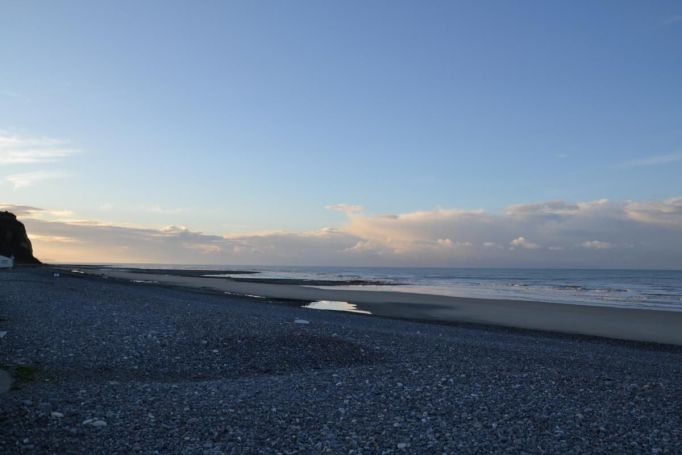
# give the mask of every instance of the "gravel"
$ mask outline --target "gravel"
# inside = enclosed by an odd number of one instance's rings
[[[0,453],[161,453],[206,454],[285,453],[403,454],[408,453],[593,453],[646,454],[682,453],[682,348],[471,325],[436,325],[309,309],[259,300],[70,275],[53,276],[54,270],[44,267],[0,272],[0,330],[8,332],[0,341],[0,367],[15,375],[14,389],[0,396]]]

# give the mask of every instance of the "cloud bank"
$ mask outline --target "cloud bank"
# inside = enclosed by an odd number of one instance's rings
[[[113,225],[98,222],[77,220],[71,212],[60,210],[48,210],[26,206],[0,205],[0,209],[14,210],[25,223],[34,241],[37,256],[47,260],[66,262],[128,262],[192,264],[434,266],[488,267],[579,267],[682,268],[682,196],[665,200],[615,202],[604,200],[574,203],[555,201],[514,205],[501,214],[451,209],[444,209],[385,215],[368,215],[359,207],[342,205],[347,220],[343,226],[304,232],[281,232],[246,235],[219,235],[202,233],[180,226],[152,229]]]

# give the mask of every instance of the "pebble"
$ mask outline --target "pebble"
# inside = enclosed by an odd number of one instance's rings
[[[87,425],[97,427],[103,427],[107,426],[107,425],[106,421],[98,419],[87,419],[82,422],[83,425]]]

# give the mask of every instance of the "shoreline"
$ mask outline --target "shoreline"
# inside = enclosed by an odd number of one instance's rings
[[[238,281],[227,278],[184,276],[171,271],[160,273],[104,268],[88,268],[81,273],[132,282],[176,286],[183,288],[203,289],[244,296],[256,296],[274,300],[285,300],[305,302],[330,301],[347,302],[375,316],[432,322],[459,322],[592,336],[642,342],[682,345],[682,312],[672,311],[598,306],[530,301],[469,298],[387,291],[372,291],[337,289],[325,289],[289,284]]]

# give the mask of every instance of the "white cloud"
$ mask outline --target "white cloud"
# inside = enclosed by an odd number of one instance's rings
[[[437,239],[437,241],[436,242],[441,246],[448,248],[452,248],[454,245],[454,244],[451,239],[447,238],[445,239]]]
[[[35,165],[43,165],[64,159],[79,152],[75,149],[68,146],[67,142],[59,139],[44,137],[27,137],[0,130],[0,167],[15,166],[21,166],[23,172],[12,173],[4,176],[4,181],[10,183],[15,190],[32,186],[43,181],[66,177],[69,175],[62,171],[51,169],[36,169]]]
[[[161,232],[167,234],[179,234],[188,233],[189,231],[188,227],[171,225],[170,226],[166,226],[160,229]]]
[[[43,211],[42,209],[30,206],[18,205],[8,204],[4,204],[0,203],[0,211],[10,211],[18,217],[36,217]]]
[[[62,171],[57,171],[39,170],[30,172],[9,175],[4,179],[8,182],[13,185],[14,189],[19,189],[32,186],[43,181],[68,177],[68,175]]]
[[[76,149],[69,147],[65,141],[52,138],[33,138],[11,134],[0,130],[0,165],[32,164],[43,163],[51,163],[70,156],[78,152]]]
[[[628,202],[625,206],[625,211],[628,217],[641,222],[665,225],[671,225],[682,226],[682,197],[674,197],[662,201]]]
[[[431,211],[424,211],[395,215],[367,216],[359,214],[355,214],[348,219],[348,223],[342,228],[344,232],[354,235],[362,239],[371,240],[378,249],[387,249],[398,255],[408,256],[429,250],[442,250],[443,240],[448,239],[454,244],[471,241],[467,236],[475,231],[486,232],[492,219],[490,215],[480,211],[445,210],[439,209]]]
[[[376,252],[381,249],[379,246],[370,241],[360,240],[351,247],[344,250],[344,251],[349,252],[363,253],[366,252]]]
[[[637,167],[655,166],[660,165],[678,162],[682,161],[682,153],[674,153],[672,154],[666,154],[653,156],[627,161],[621,164],[622,167],[630,168]]]
[[[191,243],[183,245],[188,249],[195,250],[202,254],[207,254],[205,255],[221,253],[223,250],[219,245],[211,244],[194,243],[194,244]]]
[[[514,239],[510,242],[510,246],[533,250],[541,248],[541,246],[535,243],[528,240],[525,237],[521,236]]]
[[[159,205],[148,205],[144,206],[140,206],[142,210],[148,212],[165,215],[176,214],[182,213],[185,210],[181,208],[171,208],[163,207]]]
[[[458,241],[453,241],[449,238],[444,239],[437,239],[436,242],[439,246],[446,248],[466,248],[474,246],[471,242],[465,241],[464,242]]]
[[[31,234],[30,239],[34,242],[38,241],[38,242],[61,243],[77,243],[76,239],[70,237],[49,235]]]
[[[583,247],[589,249],[593,249],[597,250],[604,249],[608,249],[612,247],[612,243],[596,240],[591,240],[587,241],[584,241],[582,244]]]
[[[525,204],[512,205],[507,208],[506,213],[511,216],[552,216],[573,215],[581,208],[576,204],[569,204],[562,201],[546,201],[548,202]]]
[[[357,205],[341,203],[342,204],[338,204],[328,205],[324,207],[325,209],[345,213],[358,213],[363,211],[364,207],[360,205]]]

